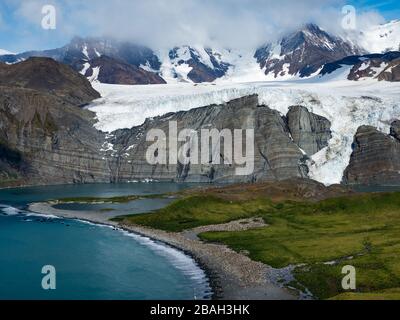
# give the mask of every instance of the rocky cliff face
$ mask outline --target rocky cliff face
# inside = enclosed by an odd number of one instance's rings
[[[0,87],[0,143],[3,149],[7,150],[3,163],[7,164],[18,171],[18,177],[29,184],[66,183],[109,181],[107,166],[98,151],[101,147],[104,137],[101,133],[93,128],[94,121],[91,113],[64,101],[54,96],[23,88],[12,88]]]
[[[295,106],[290,108],[287,115],[288,125],[293,140],[307,155],[313,155],[323,148],[328,145],[328,142],[331,138],[331,133],[330,129],[331,125],[330,121],[323,117],[309,112],[306,107],[299,106]]]
[[[27,184],[67,183],[80,182],[109,181],[107,166],[98,151],[104,140],[104,134],[94,129],[93,114],[79,107],[100,95],[92,88],[86,78],[73,71],[68,67],[49,59],[35,58],[22,63],[10,66],[2,66],[0,74],[6,78],[1,77],[0,96],[0,175],[3,184],[23,183]]]
[[[266,106],[259,106],[257,96],[250,96],[232,101],[224,105],[215,105],[167,115],[148,120],[141,126],[126,130],[117,131],[109,141],[111,147],[107,154],[113,161],[113,180],[118,181],[129,181],[141,179],[169,180],[199,182],[235,182],[269,180],[282,180],[291,177],[307,177],[307,167],[305,162],[308,158],[300,149],[291,136],[287,118]],[[185,129],[190,129],[200,133],[202,129],[209,129],[214,128],[218,130],[228,129],[232,132],[236,129],[254,129],[254,170],[252,174],[242,176],[236,174],[236,169],[241,166],[234,162],[228,164],[224,164],[225,159],[224,144],[217,156],[220,158],[221,164],[208,163],[204,164],[190,163],[184,165],[180,164],[163,164],[149,165],[146,159],[146,151],[153,142],[146,142],[146,134],[151,129],[160,129],[168,135],[170,122],[176,122],[178,131]],[[316,138],[321,132],[307,131],[307,137],[303,137],[303,131],[298,131],[297,135],[301,141],[307,141],[313,134]],[[320,139],[320,144],[315,144],[315,151],[327,145],[325,140]],[[292,122],[300,121],[300,112],[291,115]],[[316,115],[306,112],[310,119],[314,119]],[[293,107],[293,110],[300,108],[305,111],[307,109],[300,107]],[[243,153],[247,150],[243,142]],[[178,143],[178,149],[185,143]],[[169,146],[167,142],[167,156],[169,153]],[[325,118],[324,124],[329,125]],[[246,139],[243,131],[243,141]],[[194,151],[190,150],[188,156]]]
[[[392,122],[390,130],[390,135],[394,137],[396,139],[400,141],[400,120],[396,120]]]
[[[400,129],[399,120],[392,123],[390,135],[385,134],[370,126],[361,126],[358,130],[355,136],[353,146],[353,152],[351,156],[350,162],[344,173],[343,182],[349,184],[382,185],[400,185],[400,142],[398,134]]]

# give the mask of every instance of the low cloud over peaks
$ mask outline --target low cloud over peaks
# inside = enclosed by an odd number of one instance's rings
[[[116,0],[112,1],[104,0],[89,1],[75,0],[33,0],[29,1],[15,0],[5,2],[18,24],[20,34],[30,39],[27,43],[37,42],[36,47],[43,46],[43,35],[44,31],[40,29],[41,5],[52,4],[56,6],[58,15],[57,28],[50,37],[52,41],[67,42],[73,35],[88,36],[111,36],[159,48],[170,48],[177,45],[186,44],[217,45],[233,48],[253,48],[268,41],[272,41],[284,34],[295,29],[308,22],[314,22],[329,30],[340,31],[341,9],[345,3],[341,0],[327,0],[322,3],[318,0],[307,0],[303,1],[291,0],[214,0]],[[382,21],[382,17],[375,13],[368,12],[360,15],[360,22],[371,21]],[[368,19],[362,19],[368,13]]]

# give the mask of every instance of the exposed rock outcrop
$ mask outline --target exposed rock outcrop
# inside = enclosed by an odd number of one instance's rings
[[[307,167],[305,162],[308,158],[291,138],[286,118],[281,116],[278,112],[267,107],[258,105],[258,99],[255,95],[234,100],[224,105],[215,105],[167,115],[148,120],[141,126],[126,130],[115,131],[115,136],[109,141],[114,148],[108,153],[114,155],[114,181],[126,181],[140,179],[153,179],[157,180],[166,179],[182,181],[205,182],[236,182],[270,180],[281,180],[293,177],[307,177]],[[149,165],[146,160],[146,151],[153,142],[146,142],[146,133],[151,129],[160,129],[168,135],[169,129],[169,122],[177,122],[178,132],[185,128],[195,130],[200,133],[202,129],[214,128],[218,130],[228,129],[232,132],[236,129],[254,129],[254,169],[253,173],[243,176],[236,174],[236,169],[240,166],[235,163],[224,164],[224,152],[222,148],[219,155],[222,164],[200,164],[190,163],[185,165],[177,164],[165,164]],[[302,130],[298,135],[300,141],[308,141],[303,136]],[[314,119],[315,115],[308,113],[309,119]],[[325,147],[324,142],[322,138],[319,147]],[[167,155],[169,152],[169,147],[167,143]],[[243,143],[243,153],[245,149],[245,143]],[[181,142],[178,148],[185,143]]]
[[[38,184],[109,181],[109,175],[106,164],[99,153],[105,135],[94,128],[94,114],[79,107],[100,96],[91,86],[87,79],[66,66],[47,58],[34,58],[21,63],[10,66],[1,66],[0,79],[0,183],[13,185],[17,182],[23,184]]]
[[[0,87],[0,133],[1,149],[5,150],[1,161],[7,164],[18,172],[18,176],[13,177],[19,180],[24,180],[25,184],[73,183],[109,181],[109,174],[107,166],[99,151],[104,140],[104,135],[93,127],[93,114],[74,105],[69,104],[57,97],[29,89]]]
[[[148,84],[163,84],[167,83],[156,73],[148,71],[133,65],[128,64],[122,61],[105,56],[101,56],[90,61],[89,66],[85,73],[85,77],[93,77],[95,68],[98,68],[98,73],[95,78],[102,83],[111,84],[123,84],[127,85]]]
[[[363,126],[359,127],[354,139],[353,148],[353,152],[350,159],[350,162],[344,173],[343,182],[349,184],[380,185],[400,185],[400,142],[398,138],[399,122],[397,121],[392,124],[391,134],[388,135],[379,131],[375,128],[370,126]]]
[[[390,130],[390,135],[394,137],[395,138],[400,141],[400,120],[396,120],[392,122]]]
[[[357,55],[348,57],[331,63],[327,63],[320,72],[320,76],[324,76],[330,74],[335,71],[344,68],[350,68],[346,79],[356,81],[369,78],[377,79],[380,81],[389,81],[391,82],[400,81],[400,52],[396,51],[380,54],[371,54],[359,56]]]
[[[400,81],[400,58],[393,61],[389,62],[385,69],[378,76],[378,80],[383,81],[397,82]]]
[[[331,133],[330,129],[331,125],[330,121],[323,117],[309,112],[307,108],[300,106],[291,106],[287,115],[288,126],[294,142],[309,155],[312,155],[316,153],[326,146],[331,138]]]
[[[373,78],[377,79],[381,81],[389,81],[391,82],[400,81],[400,52],[393,52],[383,55],[382,57],[378,57],[366,59],[354,65],[349,74],[348,79],[351,80],[359,80],[365,78]]]
[[[71,104],[78,105],[83,105],[88,103],[95,99],[100,97],[99,92],[95,91],[85,77],[76,72],[68,66],[57,62],[49,58],[29,58],[28,60],[12,65],[0,64],[0,86],[32,89],[47,94],[54,95]]]
[[[195,83],[212,82],[218,78],[224,77],[229,68],[230,64],[221,60],[221,55],[217,52],[209,48],[195,48],[188,46],[183,46],[179,47],[176,47],[169,52],[169,58],[175,72],[175,77],[178,77],[176,70],[185,66],[188,68],[187,79],[179,79],[186,81],[192,81]]]

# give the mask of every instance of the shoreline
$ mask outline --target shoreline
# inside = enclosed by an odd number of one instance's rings
[[[253,261],[245,255],[234,251],[223,245],[219,244],[205,243],[192,237],[187,237],[188,232],[175,233],[134,225],[126,225],[108,220],[110,218],[99,212],[72,211],[56,209],[49,203],[34,203],[29,205],[29,211],[40,214],[56,216],[69,219],[76,219],[98,224],[107,225],[140,235],[162,243],[179,250],[192,258],[205,273],[208,278],[212,292],[212,300],[291,300],[299,298],[286,289],[267,280],[267,273],[271,268],[263,263]]]

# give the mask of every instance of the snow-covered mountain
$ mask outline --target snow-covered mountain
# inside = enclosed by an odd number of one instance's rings
[[[352,55],[360,54],[363,50],[338,37],[331,35],[324,31],[314,24],[308,24],[303,28],[285,37],[281,40],[275,43],[269,43],[256,51],[255,57],[261,68],[269,78],[282,78],[299,77],[301,78],[308,77],[319,71],[323,65],[343,58]]]
[[[233,78],[239,79],[245,75],[250,80],[264,80],[285,79],[296,77],[302,78],[308,77],[317,72],[327,63],[335,61],[351,55],[361,54],[363,50],[347,41],[329,34],[313,24],[308,24],[299,30],[290,34],[275,43],[268,43],[264,46],[251,52],[250,60],[248,52],[238,52],[234,50],[204,48],[200,46],[184,46],[175,48],[169,52],[168,59],[163,59],[163,70],[162,75],[165,79],[171,77],[183,82],[212,82],[220,78],[228,79]],[[249,75],[249,71],[253,72],[253,76]]]
[[[101,38],[84,38],[75,37],[70,43],[63,47],[51,50],[26,52],[16,55],[0,56],[0,61],[8,63],[16,63],[24,60],[30,57],[49,57],[55,60],[69,65],[74,69],[92,80],[104,79],[105,83],[134,84],[165,83],[162,79],[158,79],[154,74],[160,69],[161,63],[158,58],[151,49],[127,42],[121,42],[113,39]],[[109,57],[107,59],[98,59],[103,56]],[[110,75],[111,72],[119,73],[114,75]]]
[[[211,82],[225,75],[231,65],[226,61],[224,61],[223,54],[219,51],[201,46],[181,46],[170,50],[167,57],[163,60],[162,71],[162,76],[167,79],[188,82],[193,82],[197,83],[206,82]]]
[[[338,63],[344,58],[360,56],[373,53],[383,53],[400,49],[400,21],[393,21],[388,24],[372,27],[362,32],[349,34],[344,38],[330,34],[314,24],[308,24],[274,42],[268,42],[260,48],[250,48],[246,51],[240,50],[232,50],[215,46],[211,48],[199,45],[184,45],[165,50],[152,49],[129,42],[106,38],[75,38],[66,46],[51,50],[26,52],[14,55],[0,55],[0,61],[8,63],[16,63],[33,56],[48,57],[68,65],[91,80],[112,84],[154,84],[183,82],[196,83],[223,81],[237,82],[297,79],[307,78],[318,74],[321,70],[332,67],[332,63]],[[380,80],[396,79],[396,77],[381,76]]]
[[[131,64],[110,57],[105,55],[86,61],[83,68],[80,73],[84,75],[92,82],[98,81],[102,83],[111,84],[128,84],[132,85],[143,84],[164,84],[166,83],[157,73],[149,71]]]
[[[151,49],[128,42],[121,42],[113,39],[105,38],[86,38],[74,37],[72,41],[63,47],[49,50],[39,51],[30,51],[11,56],[1,57],[0,60],[4,62],[14,63],[19,60],[34,56],[49,57],[72,66],[76,69],[82,67],[84,61],[89,61],[104,55],[108,56],[115,59],[120,60],[138,67],[142,65],[153,69],[158,70],[160,66],[160,62],[158,58]]]

